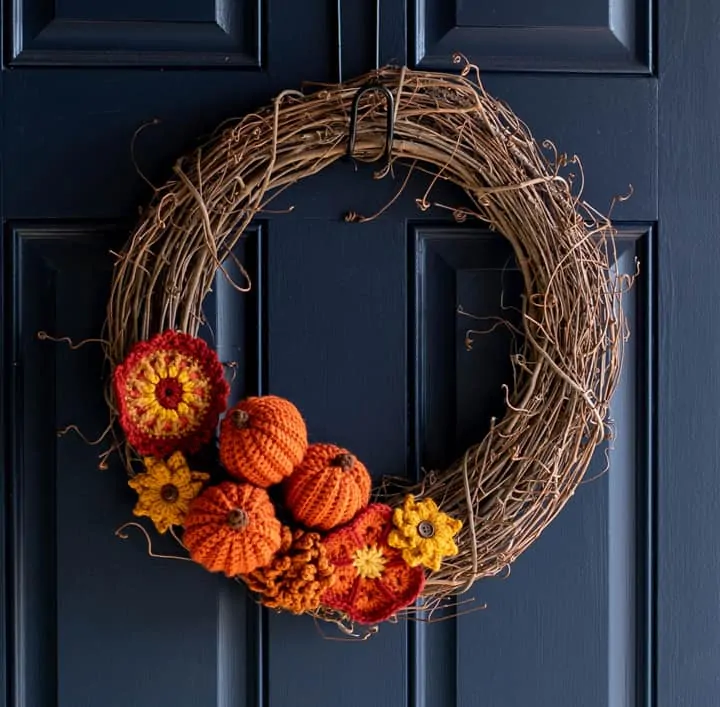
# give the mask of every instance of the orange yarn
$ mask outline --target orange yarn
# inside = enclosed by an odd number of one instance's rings
[[[405,563],[400,551],[387,545],[388,536],[393,528],[392,521],[393,509],[386,505],[374,503],[361,511],[352,522],[328,535],[323,542],[329,558],[335,569],[335,583],[323,594],[321,601],[323,605],[344,613],[352,620],[365,624],[374,624],[384,621],[408,606],[418,597],[424,586],[425,576],[422,566],[411,567]]]
[[[264,488],[278,483],[291,474],[295,466],[301,462],[307,448],[307,432],[305,423],[298,409],[289,401],[276,396],[249,397],[231,409],[222,422],[220,437],[220,457],[222,463],[230,474]]]
[[[266,491],[247,484],[225,482],[207,489],[192,502],[184,521],[183,543],[189,551],[192,559],[212,572],[223,572],[229,577],[249,573],[262,566],[269,564],[281,545],[281,526],[275,515],[274,508]]]
[[[320,598],[323,592],[331,586],[334,581],[334,568],[329,562],[319,534],[298,529],[293,531],[283,526],[282,535],[282,542],[279,552],[267,567],[260,568],[242,578],[250,589],[260,595],[260,602],[269,608],[289,611],[295,614],[300,614],[317,609],[320,605]]]
[[[369,502],[372,480],[365,466],[346,450],[331,444],[315,444],[308,447],[306,455],[291,477],[286,481],[285,496],[286,504],[296,520],[309,527],[328,530],[351,520]]]

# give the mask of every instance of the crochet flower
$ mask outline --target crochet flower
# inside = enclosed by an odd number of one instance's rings
[[[421,565],[435,571],[439,570],[443,557],[458,555],[458,548],[453,538],[462,527],[462,521],[457,520],[440,511],[434,501],[429,498],[417,502],[411,494],[405,498],[403,506],[394,510],[393,517],[394,530],[389,534],[388,543],[391,547],[401,550],[403,559],[412,567]]]
[[[150,457],[144,460],[146,472],[139,474],[128,481],[129,486],[138,492],[139,497],[133,512],[136,516],[150,517],[159,532],[164,533],[173,525],[181,525],[190,503],[199,493],[205,481],[209,480],[209,474],[191,471],[182,453],[177,451],[166,461]]]
[[[222,366],[215,353],[203,340],[180,332],[167,331],[147,341],[138,342],[131,350],[126,358],[113,372],[114,389],[119,408],[120,421],[129,443],[143,456],[162,457],[174,451],[195,452],[210,440],[221,412],[225,409],[229,388],[224,378]]]
[[[300,614],[317,609],[320,605],[320,596],[334,581],[334,569],[327,557],[327,551],[322,543],[320,534],[299,529],[292,530],[283,526],[281,547],[270,565],[258,569],[242,578],[250,589],[260,595],[260,602],[268,608],[286,610],[296,614]]]
[[[323,542],[329,559],[335,568],[335,583],[323,593],[321,603],[329,608],[344,612],[351,620],[366,624],[374,624],[385,620],[409,605],[418,597],[424,586],[425,576],[421,567],[411,567],[404,561],[400,552],[389,546],[387,540],[392,528],[392,508],[383,504],[371,504],[357,515],[352,522],[327,536]]]

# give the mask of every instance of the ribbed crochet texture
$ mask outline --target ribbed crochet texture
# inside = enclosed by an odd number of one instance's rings
[[[212,572],[221,572],[230,577],[249,573],[270,563],[281,544],[281,525],[275,515],[274,508],[266,491],[248,484],[225,482],[206,490],[192,502],[185,518],[183,540],[193,560]]]
[[[289,401],[276,396],[249,397],[231,409],[222,421],[220,437],[220,459],[228,473],[233,476],[264,488],[278,483],[291,474],[295,466],[301,462],[308,446],[306,425],[298,409]]]
[[[309,446],[306,454],[301,463],[285,483],[285,497],[286,505],[296,520],[310,528],[329,530],[349,521],[369,502],[372,480],[365,466],[347,450],[331,444],[315,444]]]

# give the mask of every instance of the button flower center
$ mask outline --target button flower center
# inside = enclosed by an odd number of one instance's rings
[[[204,483],[211,479],[208,474],[191,470],[182,452],[176,452],[166,460],[150,457],[144,459],[145,472],[136,475],[127,482],[138,494],[138,501],[133,511],[134,515],[150,518],[159,532],[164,533],[172,526],[181,525],[191,502],[200,492]]]
[[[421,538],[427,539],[432,538],[435,534],[435,528],[432,522],[427,520],[423,520],[418,524],[417,529],[418,533]]]
[[[161,498],[168,503],[174,503],[178,500],[180,495],[178,487],[175,484],[169,483],[162,486],[160,493]]]

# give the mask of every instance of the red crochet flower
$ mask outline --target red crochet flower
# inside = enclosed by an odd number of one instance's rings
[[[143,456],[163,457],[175,451],[194,452],[210,440],[220,414],[225,409],[230,387],[224,378],[222,365],[215,354],[203,340],[181,332],[167,331],[146,341],[137,342],[124,361],[116,367],[113,376],[114,388],[120,414],[120,421],[129,443]]]
[[[335,567],[335,584],[322,594],[322,605],[344,612],[352,620],[365,624],[373,624],[381,622],[412,603],[424,588],[425,576],[422,567],[409,567],[403,559],[400,551],[390,547],[387,543],[388,535],[393,528],[391,507],[383,504],[371,504],[356,516],[352,523],[328,535],[324,541],[329,560]]]

